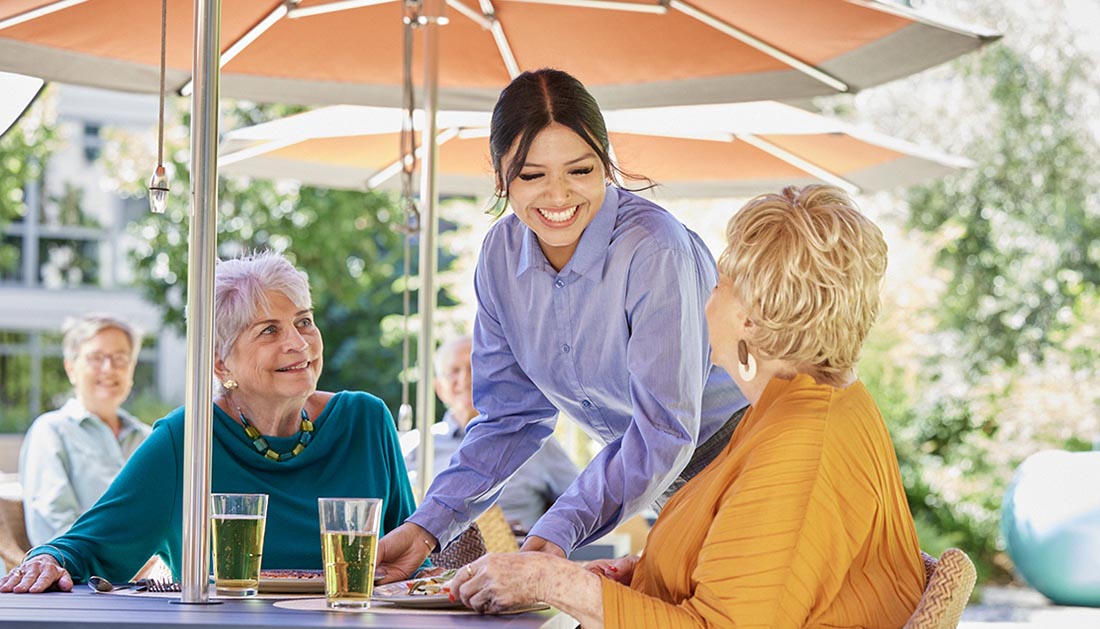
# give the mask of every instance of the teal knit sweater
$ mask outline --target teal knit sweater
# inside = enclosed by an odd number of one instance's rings
[[[215,406],[213,422],[211,492],[269,494],[262,567],[266,569],[322,569],[317,497],[363,497],[384,499],[382,533],[399,526],[415,507],[391,414],[379,398],[363,392],[336,393],[316,419],[313,441],[297,457],[281,463],[269,460],[256,451],[241,426]],[[95,574],[116,582],[128,581],[153,553],[161,556],[178,579],[181,570],[184,413],[182,406],[157,422],[151,435],[137,450],[99,501],[65,534],[31,551],[31,556],[48,552],[80,582]],[[297,442],[297,437],[266,437],[272,449],[279,452],[290,451]]]

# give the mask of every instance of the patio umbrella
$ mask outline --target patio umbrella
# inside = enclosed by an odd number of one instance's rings
[[[825,181],[852,191],[873,191],[909,185],[972,165],[969,161],[915,145],[781,103],[765,102],[605,111],[613,151],[623,169],[648,176],[661,184],[655,193],[670,198],[746,196],[781,187]],[[308,185],[349,189],[399,189],[400,163],[397,138],[403,113],[397,109],[347,105],[326,107],[225,133],[219,159],[221,173],[296,180]],[[437,113],[438,145],[437,187],[444,194],[484,196],[494,189],[488,146],[489,113],[442,111]]]
[[[420,84],[424,86],[425,133],[435,137],[434,115],[440,103],[452,107],[486,107],[509,78],[522,69],[551,65],[567,68],[591,87],[605,107],[797,97],[858,89],[926,68],[978,47],[998,36],[930,23],[907,9],[865,0],[746,0],[733,7],[723,0],[426,0],[238,0],[223,6],[216,0],[167,0],[169,14],[185,18],[168,20],[168,86],[188,94],[194,80],[192,112],[192,223],[188,278],[188,426],[197,426],[184,451],[197,466],[208,458],[209,426],[195,425],[190,414],[210,405],[211,354],[205,340],[212,336],[211,292],[215,241],[217,104],[220,86],[226,95],[275,102],[399,104],[402,71],[401,21],[412,9],[424,44]],[[0,7],[0,69],[28,73],[53,80],[125,90],[157,90],[159,4],[145,0],[9,0]],[[203,500],[209,488],[209,464],[203,473],[185,474],[185,524],[184,555],[184,601],[205,600],[205,540],[188,529],[205,530]],[[423,223],[421,238],[422,295],[435,299],[430,276],[435,264],[434,143],[429,142],[422,171]],[[430,389],[430,308],[422,308],[420,359],[423,389]],[[418,409],[429,408],[427,393],[418,392]],[[755,16],[757,22],[738,25],[737,18]],[[444,27],[443,4],[453,19]],[[188,70],[193,49],[193,77]]]
[[[907,7],[869,0],[457,0],[446,0],[448,25],[439,30],[439,107],[458,109],[490,108],[502,87],[521,70],[549,66],[565,68],[586,84],[604,108],[801,98],[839,92],[852,92],[917,72],[973,50],[999,36],[929,20]],[[259,101],[323,104],[350,103],[401,106],[403,0],[235,0],[221,3],[222,94]],[[149,0],[9,0],[0,7],[0,69],[34,74],[64,82],[125,90],[150,91],[158,85],[160,3]],[[184,89],[190,81],[193,0],[169,0],[168,88]]]
[[[40,92],[44,85],[44,81],[40,78],[4,72],[0,72],[0,137],[4,134],[23,114]]]

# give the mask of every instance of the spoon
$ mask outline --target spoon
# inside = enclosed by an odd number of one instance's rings
[[[116,586],[105,578],[93,575],[89,579],[87,585],[94,591],[102,593],[107,593],[112,591],[130,588],[138,588],[134,591],[139,591],[145,588],[148,584],[144,581],[132,582]]]

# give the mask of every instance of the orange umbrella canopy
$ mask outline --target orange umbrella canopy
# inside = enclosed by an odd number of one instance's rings
[[[921,70],[977,48],[997,36],[931,22],[908,9],[881,2],[846,0],[463,0],[439,0],[448,23],[440,29],[440,106],[458,109],[483,109],[491,105],[502,87],[520,70],[551,66],[569,70],[586,84],[605,108],[792,98],[858,90]],[[351,103],[399,106],[403,59],[403,20],[408,10],[402,0],[229,0],[221,8],[222,94],[270,102]],[[160,3],[153,0],[8,0],[0,4],[0,70],[21,72],[65,82],[150,92],[158,87]],[[194,0],[168,0],[168,85],[177,90],[188,84],[192,60]],[[413,70],[419,75],[423,64],[416,57]]]
[[[661,184],[655,193],[668,197],[713,197],[750,195],[784,186],[826,181],[853,191],[889,189],[940,176],[971,164],[967,161],[776,102],[746,103],[607,111],[605,115],[615,159],[628,172],[644,175]],[[399,142],[402,114],[398,109],[355,106],[333,106],[227,132],[219,160],[222,173],[297,180],[307,184],[339,188],[399,188]],[[488,151],[489,113],[444,111],[437,113],[439,151],[436,174],[440,192],[484,196],[493,191],[492,168]]]

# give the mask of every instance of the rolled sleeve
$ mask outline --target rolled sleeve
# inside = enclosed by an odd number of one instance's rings
[[[436,476],[423,503],[409,520],[428,530],[443,545],[458,536],[468,524],[496,500],[504,484],[541,446],[552,433],[558,411],[530,380],[517,363],[486,294],[489,289],[479,280],[484,274],[477,272],[475,282],[479,307],[474,329],[474,352],[472,358],[475,385],[473,391],[474,404],[480,413],[467,427],[466,435],[448,467]]]

